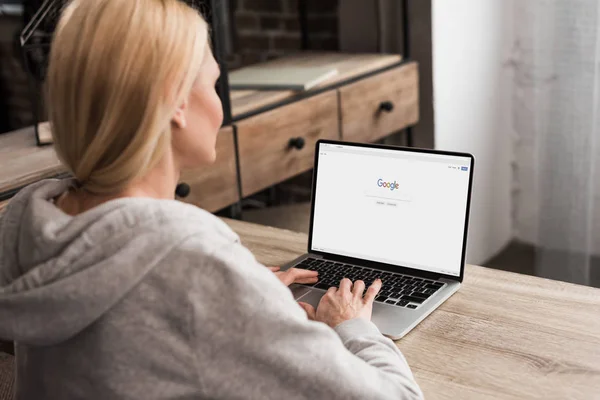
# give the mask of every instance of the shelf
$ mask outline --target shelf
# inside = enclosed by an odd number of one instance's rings
[[[238,120],[244,117],[281,102],[292,100],[297,97],[302,97],[321,90],[386,68],[398,64],[402,61],[402,56],[395,54],[358,54],[315,52],[304,52],[252,66],[257,68],[261,65],[272,67],[305,66],[318,67],[328,66],[337,68],[339,74],[306,92],[262,90],[231,90],[230,95],[233,119]]]

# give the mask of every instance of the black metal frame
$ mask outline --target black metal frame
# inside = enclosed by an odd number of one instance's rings
[[[216,89],[222,102],[224,119],[222,124],[226,126],[246,118],[317,95],[324,92],[361,80],[407,63],[410,59],[410,35],[409,0],[402,0],[404,54],[403,61],[396,63],[384,68],[354,77],[344,81],[308,92],[303,92],[289,98],[233,117],[232,110],[225,50],[227,8],[222,0],[210,0],[210,8],[211,41],[215,58],[221,68],[221,75],[217,84]],[[39,84],[30,80],[30,90],[32,98],[35,132],[37,146],[43,145],[40,140],[38,128],[41,119],[40,112],[42,103],[38,88],[34,86]],[[302,44],[302,49],[308,49],[309,45],[307,0],[298,0],[298,11],[300,20]],[[236,154],[237,181],[240,201],[231,207],[231,214],[235,217],[241,216],[242,185],[238,153],[238,137],[236,129],[233,125]],[[40,43],[28,44],[22,43],[24,64],[30,77],[33,77],[31,68],[26,52],[40,48],[50,47],[50,43]],[[405,129],[408,147],[413,147],[412,126]],[[19,189],[13,191],[0,194],[0,200],[12,197]]]
[[[236,168],[236,175],[238,194],[238,200],[235,204],[231,206],[231,218],[242,219],[242,200],[243,193],[241,173],[240,159],[239,154],[239,146],[237,126],[233,124],[234,145]]]
[[[210,16],[211,20],[210,22],[212,35],[211,38],[213,50],[213,54],[220,68],[220,77],[217,83],[217,91],[221,100],[223,111],[223,126],[232,125],[233,130],[236,167],[236,179],[238,194],[238,201],[227,208],[229,218],[242,219],[242,208],[241,204],[242,194],[241,168],[239,163],[237,126],[231,124],[233,122],[228,75],[228,67],[226,61],[225,46],[226,34],[225,30],[228,25],[224,22],[228,16],[228,11],[222,0],[210,0],[211,11]]]
[[[52,12],[56,12],[58,7],[63,7],[67,1],[62,0],[44,1],[21,32],[20,36],[21,54],[24,66],[28,75],[28,81],[30,94],[33,107],[34,128],[36,139],[36,146],[42,146],[50,143],[41,143],[39,132],[39,124],[42,122],[40,113],[45,107],[45,103],[43,99],[43,93],[40,93],[40,86],[43,86],[43,77],[38,76],[39,71],[35,71],[31,63],[29,55],[36,51],[46,50],[49,52],[51,44],[51,33],[44,31],[38,31],[39,27],[47,23],[46,18]],[[43,74],[48,65],[42,64],[39,67],[44,69]],[[33,41],[36,37],[44,42],[37,42]],[[41,62],[47,62],[47,58]]]
[[[301,48],[304,50],[308,50],[309,46],[308,25],[308,11],[307,0],[298,0],[298,9],[299,21],[301,33]]]
[[[232,116],[230,94],[228,76],[228,70],[225,58],[225,42],[226,34],[225,30],[226,26],[225,20],[227,17],[227,10],[223,2],[219,0],[210,0],[211,10],[211,28],[212,34],[211,38],[213,49],[213,54],[220,67],[221,74],[217,86],[217,90],[223,106],[223,114],[224,116],[223,125],[229,125],[232,121]]]
[[[393,272],[397,272],[407,274],[414,274],[416,271],[421,276],[437,280],[441,278],[463,281],[466,258],[467,241],[474,171],[475,163],[475,159],[472,154],[466,153],[425,149],[420,149],[411,147],[389,146],[377,144],[371,144],[355,143],[332,140],[318,140],[315,146],[314,164],[312,188],[311,210],[307,251],[310,254],[318,254],[329,260],[353,264],[359,263],[369,267]],[[461,264],[460,275],[456,276],[425,271],[397,265],[393,265],[374,261],[354,258],[320,251],[316,251],[312,249],[315,203],[317,179],[319,155],[319,146],[322,144],[339,144],[345,146],[350,146],[410,152],[454,156],[469,158],[471,162],[466,209],[461,258]]]
[[[402,12],[403,46],[403,56],[409,60],[411,56],[410,29],[409,0],[402,0]],[[409,127],[405,130],[407,146],[412,148],[414,144],[413,135],[413,131],[412,127]]]
[[[289,104],[368,77],[398,66],[403,63],[398,63],[386,68],[375,71],[329,86],[312,91],[300,94],[289,99],[271,104],[234,117],[232,113],[227,64],[225,58],[225,46],[227,9],[222,0],[210,0],[210,15],[212,31],[211,39],[215,58],[220,65],[221,75],[217,84],[217,88],[223,107],[224,120],[222,125],[228,125],[238,121],[281,106]],[[404,62],[410,59],[410,35],[409,0],[402,0]],[[302,42],[302,48],[307,50],[309,43],[307,16],[307,0],[298,0],[298,10],[300,19]],[[32,98],[35,108],[34,112],[36,139],[37,144],[41,145],[39,137],[38,126],[40,122],[40,97],[35,95],[37,88],[31,87]],[[405,129],[407,140],[407,144],[410,148],[413,144],[412,126]],[[27,50],[24,45],[24,61],[29,73],[32,72],[25,54]],[[49,44],[44,45],[34,44],[30,48],[49,46]]]
[[[42,143],[40,139],[39,130],[39,124],[42,122],[40,112],[44,102],[42,101],[43,95],[37,86],[42,84],[33,78],[33,72],[28,55],[29,51],[34,51],[38,49],[49,49],[51,44],[45,43],[39,43],[37,44],[30,44],[22,47],[22,57],[24,65],[28,75],[28,82],[32,105],[34,109],[32,110],[36,143],[38,147],[49,145],[52,143]]]

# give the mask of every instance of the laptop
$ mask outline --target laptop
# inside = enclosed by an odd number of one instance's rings
[[[464,153],[320,140],[316,144],[308,252],[281,269],[293,267],[319,271],[319,282],[311,285],[291,285],[295,299],[316,306],[329,287],[338,286],[341,279],[364,280],[367,287],[377,278],[382,278],[383,286],[374,303],[372,320],[383,334],[394,339],[401,338],[457,291],[463,282],[474,162],[473,155]]]

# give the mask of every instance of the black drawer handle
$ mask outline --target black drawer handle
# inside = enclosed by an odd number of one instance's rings
[[[393,111],[394,109],[394,103],[390,101],[385,101],[381,103],[379,107],[380,111],[383,111],[389,113]]]
[[[294,149],[300,150],[304,148],[306,143],[305,144],[305,139],[301,137],[296,137],[298,138],[293,138],[289,140],[288,146],[291,148],[296,148]]]
[[[175,193],[178,197],[183,198],[187,197],[190,193],[191,192],[191,188],[188,184],[184,183],[181,183],[177,185]]]

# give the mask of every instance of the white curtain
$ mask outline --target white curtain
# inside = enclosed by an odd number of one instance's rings
[[[589,285],[598,285],[600,281],[600,211],[600,16],[600,0],[513,0],[513,42],[511,59],[507,61],[507,68],[514,68],[514,84],[512,90],[512,113],[515,155],[513,166],[514,184],[514,227],[518,239],[536,245],[535,273],[541,276]]]

